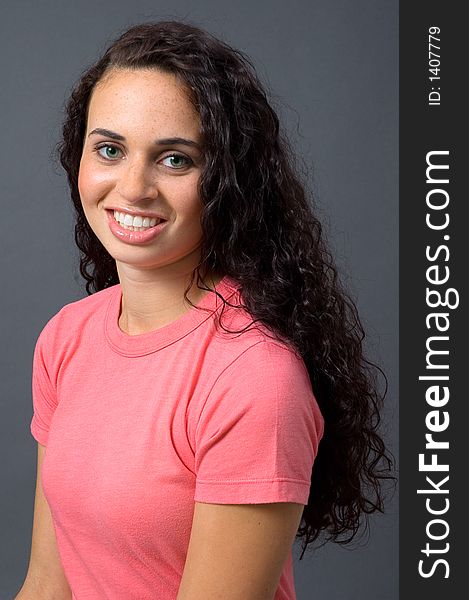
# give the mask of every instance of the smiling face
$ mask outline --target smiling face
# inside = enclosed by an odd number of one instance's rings
[[[157,269],[168,274],[181,274],[191,272],[200,260],[199,247],[203,237],[200,224],[201,204],[197,188],[202,169],[202,145],[199,116],[193,107],[182,84],[171,74],[149,69],[131,70],[118,69],[111,72],[94,88],[89,105],[87,125],[79,171],[78,187],[84,212],[90,226],[107,251],[116,261],[119,273],[132,269]],[[160,225],[153,226],[158,215],[166,220]],[[119,224],[115,219],[114,211],[121,213]]]

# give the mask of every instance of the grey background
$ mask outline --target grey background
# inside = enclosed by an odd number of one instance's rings
[[[36,443],[28,430],[32,414],[31,385],[32,356],[37,336],[49,318],[65,304],[85,296],[74,245],[72,212],[64,172],[51,158],[53,147],[59,138],[63,104],[75,80],[122,29],[142,21],[182,17],[205,28],[250,56],[265,84],[299,158],[310,170],[310,183],[320,207],[325,230],[342,276],[356,300],[367,335],[364,344],[370,359],[380,364],[390,380],[382,426],[385,439],[398,459],[398,2],[393,0],[297,0],[264,2],[211,0],[195,3],[176,0],[169,4],[152,1],[119,1],[11,0],[2,4],[0,26],[1,96],[1,180],[2,208],[1,247],[1,410],[0,439],[3,470],[0,503],[0,599],[11,599],[23,583],[29,558],[36,468]],[[398,598],[398,494],[389,502],[386,514],[371,517],[369,534],[350,550],[332,544],[298,561],[300,544],[295,544],[295,575],[298,600],[385,600]]]

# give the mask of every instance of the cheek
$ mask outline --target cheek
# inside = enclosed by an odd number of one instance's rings
[[[100,170],[95,168],[91,162],[85,159],[81,160],[79,169],[78,178],[78,189],[82,203],[92,203],[110,186],[110,179],[109,174],[104,173]]]
[[[202,206],[198,191],[198,183],[199,177],[195,176],[185,181],[184,181],[176,193],[176,197],[179,203],[179,209],[185,214],[194,216],[200,214]]]

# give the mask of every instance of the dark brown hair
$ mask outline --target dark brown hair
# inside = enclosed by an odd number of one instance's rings
[[[195,25],[174,21],[140,23],[128,29],[113,42],[98,61],[84,72],[72,91],[67,104],[62,139],[57,148],[62,166],[66,170],[76,214],[75,237],[80,253],[80,272],[86,281],[88,295],[119,282],[115,262],[94,234],[85,218],[78,191],[78,174],[86,127],[87,110],[92,89],[113,69],[157,69],[176,75],[185,85],[200,116],[205,161],[199,185],[202,208],[201,223],[203,234],[200,263],[194,271],[187,292],[197,274],[197,285],[204,281],[201,271],[207,269],[230,277],[238,282],[246,308],[255,321],[262,322],[280,341],[287,341],[304,360],[317,401],[325,420],[325,431],[313,466],[309,499],[296,537],[304,537],[304,551],[322,532],[325,540],[345,544],[353,539],[368,514],[384,510],[383,480],[392,480],[393,458],[379,434],[380,412],[387,389],[387,378],[380,368],[365,359],[362,344],[365,334],[354,303],[340,283],[337,270],[323,237],[321,224],[313,210],[313,199],[308,197],[294,165],[295,159],[286,136],[280,132],[279,121],[249,58]],[[384,394],[380,395],[374,369],[381,373],[386,383]]]

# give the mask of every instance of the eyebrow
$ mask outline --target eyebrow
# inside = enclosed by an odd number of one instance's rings
[[[178,144],[185,145],[196,148],[200,150],[200,145],[196,142],[192,140],[179,137],[171,137],[167,138],[163,138],[155,140],[154,144],[161,145],[171,145]],[[125,137],[120,134],[104,128],[96,128],[88,134],[88,137],[94,134],[104,135],[102,136],[108,137],[117,141],[125,141]]]

